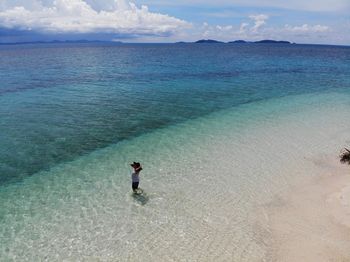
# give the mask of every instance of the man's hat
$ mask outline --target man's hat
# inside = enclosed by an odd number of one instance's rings
[[[130,165],[137,171],[143,170],[142,169],[141,164],[138,162],[132,162],[134,163]]]

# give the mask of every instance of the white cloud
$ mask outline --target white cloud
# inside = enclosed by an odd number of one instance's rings
[[[249,25],[249,23],[247,23],[243,22],[240,26],[239,33],[243,34],[244,33],[245,33]]]
[[[200,37],[218,39],[224,41],[229,41],[239,39],[253,40],[257,40],[264,36],[265,28],[262,30],[266,22],[269,18],[269,16],[265,14],[258,14],[254,15],[247,16],[254,22],[252,23],[243,22],[239,25],[211,25],[206,22],[202,24],[201,28],[198,28],[201,33]]]
[[[224,26],[217,25],[216,28],[217,30],[222,31],[229,31],[234,27],[232,25],[228,25]]]
[[[285,25],[285,30],[292,32],[299,33],[317,33],[329,31],[331,29],[327,26],[321,25],[313,25],[313,26],[306,24],[304,24],[300,26],[294,26],[294,27],[289,25]]]
[[[253,20],[254,20],[254,26],[250,29],[254,32],[257,32],[260,28],[266,24],[266,20],[270,17],[267,15],[263,14],[259,14],[257,15],[250,15],[249,18]]]
[[[350,22],[346,13],[345,17],[340,14],[350,10],[350,0],[332,0],[331,5],[329,0],[298,0],[292,1],[270,0],[263,1],[259,0],[215,0],[215,12],[205,15],[219,18],[217,23],[213,24],[203,23],[194,28],[187,30],[190,24],[184,21],[168,15],[152,12],[145,6],[132,4],[127,0],[0,0],[0,27],[12,28],[44,32],[59,33],[93,33],[97,32],[114,34],[111,38],[117,38],[121,36],[138,36],[131,41],[147,41],[151,42],[158,41],[186,41],[197,40],[204,37],[227,41],[238,39],[257,40],[269,38],[279,40],[287,40],[302,43],[318,43],[322,42],[333,43],[349,43]],[[324,19],[320,20],[305,20],[303,24],[281,25],[269,23],[270,16],[266,14],[253,14],[244,18],[244,13],[240,12],[238,6],[263,7],[269,7],[329,12],[337,10],[340,18],[338,22]],[[165,0],[130,0],[138,3],[142,2],[152,6],[173,5],[173,6],[190,5],[207,6],[214,5],[214,2],[207,0],[179,0],[175,1]],[[224,7],[228,6],[235,7],[236,12]],[[228,21],[221,18],[232,18],[236,18]],[[269,14],[277,12],[269,10]],[[224,20],[227,24],[220,24]],[[231,21],[237,21],[231,25]],[[221,9],[216,8],[221,5]]]
[[[149,11],[147,6],[138,7],[134,4],[121,0],[110,2],[109,10],[96,10],[86,2],[82,0],[56,0],[52,1],[32,1],[32,5],[16,5],[0,12],[0,26],[8,28],[14,28],[26,30],[31,30],[56,33],[109,33],[137,35],[158,35],[173,34],[179,30],[190,26],[188,22],[164,14],[154,13]]]
[[[196,40],[200,38],[206,38],[215,39],[223,41],[230,41],[240,39],[251,41],[266,39],[283,40],[300,43],[329,43],[330,36],[333,37],[336,32],[326,25],[322,25],[318,24],[314,25],[307,24],[297,25],[272,26],[267,24],[266,21],[269,17],[268,15],[260,14],[258,15],[250,15],[249,18],[253,20],[253,23],[242,22],[241,24],[235,25],[212,25],[207,23],[203,23],[202,26],[198,27],[198,33],[193,33],[189,38],[193,40]]]

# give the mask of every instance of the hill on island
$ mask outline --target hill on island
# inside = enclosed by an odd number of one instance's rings
[[[259,40],[261,41],[256,41],[253,43],[270,43],[285,44],[291,44],[291,42],[282,40],[283,41],[269,40]]]
[[[196,43],[225,43],[217,40],[207,39],[206,39],[202,39],[195,42]]]
[[[236,40],[227,42],[227,43],[234,44],[243,44],[248,43],[265,44],[291,44],[291,42],[283,40],[279,41],[275,40],[271,40],[267,39],[265,40],[254,41]],[[195,42],[193,43],[226,43],[221,41],[211,39],[202,39]]]

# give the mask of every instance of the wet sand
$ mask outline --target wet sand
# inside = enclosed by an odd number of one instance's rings
[[[350,261],[350,166],[346,164],[340,164],[338,159],[324,157],[313,161],[315,164],[321,167],[321,174],[313,178],[305,184],[297,184],[287,193],[277,196],[274,201],[269,204],[265,212],[265,219],[268,225],[267,231],[272,235],[272,240],[269,258],[273,261],[309,261],[321,262],[324,261]]]

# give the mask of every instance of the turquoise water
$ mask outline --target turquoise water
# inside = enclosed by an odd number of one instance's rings
[[[350,83],[350,49],[346,47],[281,45],[118,45],[50,45],[36,45],[0,46],[0,184],[19,181],[25,177],[53,167],[58,164],[73,160],[82,155],[154,130],[223,109],[266,99],[298,94],[348,90]]]
[[[270,261],[270,241],[268,229],[257,225],[258,213],[279,192],[288,189],[296,179],[303,179],[320,174],[321,170],[315,163],[319,157],[337,155],[341,147],[350,143],[348,117],[350,110],[350,49],[342,47],[308,46],[150,45],[102,46],[44,46],[1,47],[1,77],[2,81],[0,101],[1,138],[0,235],[0,257],[9,260],[51,261],[95,259],[106,261]],[[131,161],[140,161],[143,165],[141,184],[145,194],[136,197],[130,193],[130,165]]]
[[[50,170],[25,178],[22,183],[13,183],[0,189],[0,234],[2,241],[0,252],[2,258],[18,260],[83,260],[94,259],[108,261],[166,261],[183,260],[206,261],[270,261],[270,241],[268,229],[257,225],[260,220],[258,211],[271,201],[276,193],[287,190],[294,180],[321,174],[318,166],[314,164],[319,157],[325,155],[337,155],[342,145],[349,142],[350,125],[347,116],[350,109],[350,97],[333,93],[324,95],[308,95],[275,99],[225,110],[149,133],[94,152],[70,162],[58,165]],[[140,183],[145,193],[138,197],[132,195],[130,187],[130,170],[128,164],[134,157],[144,164]]]

